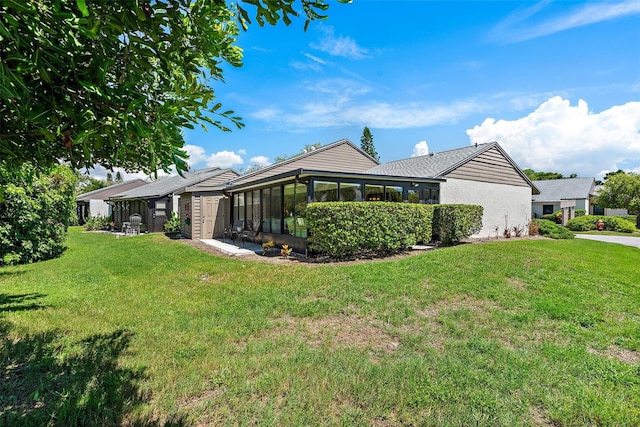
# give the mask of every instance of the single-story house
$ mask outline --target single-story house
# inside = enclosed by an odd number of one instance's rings
[[[205,183],[213,185],[227,181],[238,176],[238,173],[230,169],[216,167],[207,169],[188,171],[181,175],[165,177],[141,187],[121,192],[110,197],[110,202],[113,206],[113,219],[117,228],[122,228],[122,223],[129,220],[130,214],[140,214],[142,218],[143,230],[150,232],[162,232],[165,222],[172,212],[178,212],[180,194],[184,192],[186,188],[196,184]]]
[[[107,187],[91,191],[77,196],[76,201],[77,216],[80,225],[85,224],[87,218],[100,216],[103,217],[113,216],[112,205],[108,203],[110,197],[121,192],[144,186],[148,183],[141,179],[135,179],[114,184]]]
[[[190,207],[203,206],[202,201],[196,202],[194,197],[218,197],[218,206],[212,201],[209,218],[200,207],[199,213],[191,210],[192,224],[210,222],[212,235],[207,230],[206,237],[221,237],[225,225],[236,223],[253,224],[258,238],[263,241],[273,240],[276,244],[288,244],[297,250],[306,248],[307,228],[301,213],[307,203],[326,201],[385,201],[434,204],[442,203],[478,204],[484,207],[483,226],[477,237],[483,237],[516,225],[524,228],[531,219],[531,194],[538,190],[515,163],[497,143],[483,144],[381,164],[348,140],[344,139],[236,178],[226,183],[208,187],[202,184],[192,185],[184,190],[189,193],[182,200],[190,200]],[[201,235],[192,230],[190,235],[194,238]]]
[[[543,215],[547,215],[559,210],[563,210],[563,226],[568,221],[575,217],[575,210],[580,209],[585,211],[585,213],[593,213],[593,207],[590,202],[595,190],[595,180],[592,176],[582,178],[570,178],[547,180],[539,180],[533,181],[534,185],[540,190],[540,193],[532,195],[532,210],[534,217],[540,218]]]

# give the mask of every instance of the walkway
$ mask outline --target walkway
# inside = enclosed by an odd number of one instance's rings
[[[606,242],[611,243],[615,243],[640,248],[640,237],[624,236],[603,235],[587,234],[576,234],[577,239],[578,238]]]
[[[229,240],[223,241],[215,239],[199,239],[201,242],[213,247],[228,255],[236,256],[249,255],[255,255],[257,252],[262,250],[262,246],[252,242],[244,242],[244,244],[240,243],[241,246],[237,246],[234,241]]]

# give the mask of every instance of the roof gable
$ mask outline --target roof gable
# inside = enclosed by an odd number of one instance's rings
[[[585,177],[583,178],[565,178],[561,179],[533,181],[535,185],[539,188],[540,194],[532,196],[532,200],[537,202],[546,201],[555,201],[571,199],[588,199],[595,191],[595,178],[591,177]]]
[[[187,187],[226,173],[230,170],[216,167],[207,169],[190,171],[186,172],[184,176],[177,175],[164,178],[141,187],[119,193],[111,197],[114,199],[147,199],[165,196],[174,193],[181,193]]]
[[[436,178],[454,178],[532,187],[532,192],[537,193],[537,189],[534,185],[516,164],[500,146],[497,142],[483,144],[476,144],[465,147],[417,157],[408,158],[386,163],[372,168],[366,171],[367,173],[413,177]]]
[[[330,172],[362,172],[380,163],[374,159],[352,143],[347,138],[321,147],[314,150],[268,166],[246,175],[241,176],[229,183],[232,185],[238,185],[267,178],[298,169],[319,170]]]
[[[107,187],[94,190],[93,191],[81,194],[76,197],[76,201],[103,200],[108,200],[112,196],[119,193],[139,187],[149,184],[147,182],[141,179],[134,179],[111,185]]]

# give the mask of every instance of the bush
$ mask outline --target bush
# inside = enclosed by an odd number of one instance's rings
[[[84,226],[85,230],[90,231],[94,231],[98,230],[107,229],[114,226],[114,224],[110,216],[104,217],[98,215],[96,216],[89,216],[86,220]]]
[[[434,205],[433,228],[433,240],[449,245],[454,244],[480,231],[482,227],[482,220],[483,210],[482,206],[476,205],[452,205]]]
[[[559,211],[556,211],[551,214],[542,215],[541,219],[551,221],[557,224],[562,224],[563,215],[562,210],[557,210]]]
[[[0,265],[25,264],[55,258],[63,252],[67,228],[75,213],[75,199],[74,190],[77,178],[67,166],[57,166],[49,170],[47,174],[38,171],[31,165],[25,164],[18,170],[8,170],[0,165]]]
[[[434,205],[370,202],[323,202],[309,204],[304,214],[310,235],[308,239],[309,247],[313,252],[324,254],[334,258],[340,258],[358,256],[378,256],[391,253],[398,253],[420,242],[429,242],[431,238]]]
[[[574,218],[567,223],[567,228],[573,231],[584,231],[597,230],[597,224],[598,220],[602,220],[604,224],[604,229],[608,231],[614,231],[628,233],[633,233],[636,229],[635,224],[626,220],[621,217],[592,215],[586,215],[584,216]]]
[[[632,223],[633,224],[637,224],[637,215],[621,215],[619,217]]]
[[[164,222],[163,228],[166,233],[177,233],[181,231],[181,224],[180,215],[176,212],[172,212],[171,217]]]
[[[584,209],[575,209],[575,217],[579,217],[587,215],[586,214],[586,210]]]
[[[552,221],[544,219],[536,219],[531,222],[533,223],[537,223],[539,234],[544,236],[555,239],[571,239],[575,237],[568,229],[559,225]]]

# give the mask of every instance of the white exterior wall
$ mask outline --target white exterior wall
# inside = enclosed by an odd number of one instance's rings
[[[507,227],[519,226],[523,228],[526,234],[528,230],[527,226],[531,218],[531,188],[518,186],[448,178],[446,182],[441,183],[440,204],[472,204],[484,206],[482,231],[472,237],[495,237],[497,226],[500,237],[505,227],[505,221]]]
[[[98,217],[96,216],[106,217],[111,215],[111,211],[110,207],[106,202],[102,200],[93,199],[89,201],[89,215],[92,217]]]

